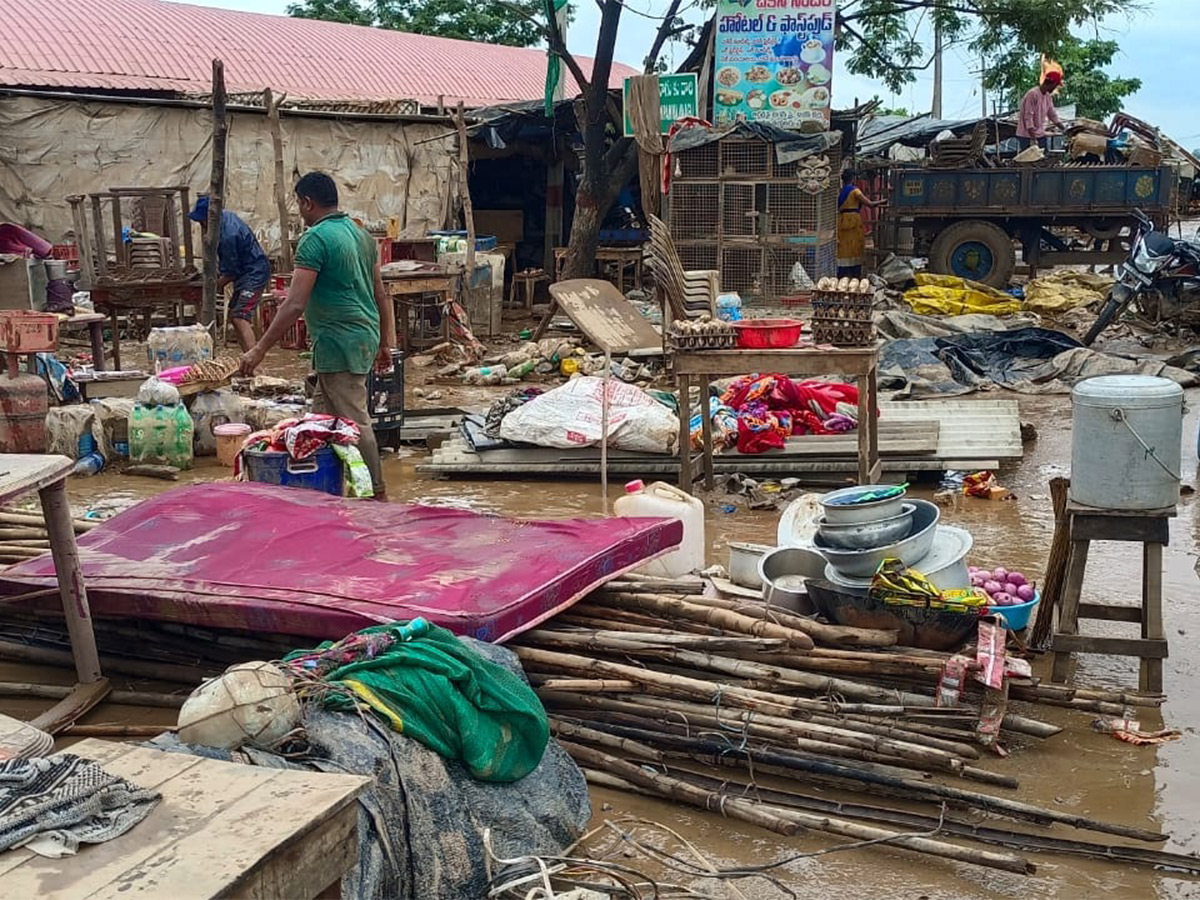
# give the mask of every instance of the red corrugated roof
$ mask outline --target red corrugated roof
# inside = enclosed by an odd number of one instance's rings
[[[267,86],[293,97],[326,100],[408,98],[432,106],[442,94],[447,102],[478,106],[538,98],[543,95],[546,63],[543,51],[423,36],[401,32],[151,0],[6,0],[0,20],[0,84],[13,86],[197,93],[210,91],[212,58],[223,59],[228,91],[260,91]],[[616,87],[635,70],[615,63],[609,84]],[[591,59],[579,59],[585,72],[590,72]],[[567,85],[568,93],[577,92],[572,78]]]

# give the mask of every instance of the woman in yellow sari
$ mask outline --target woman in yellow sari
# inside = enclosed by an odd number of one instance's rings
[[[865,248],[865,230],[861,215],[862,206],[879,207],[885,205],[886,201],[870,201],[855,184],[855,173],[847,168],[842,174],[842,186],[838,201],[837,252],[837,277],[859,277],[862,273],[862,265]]]

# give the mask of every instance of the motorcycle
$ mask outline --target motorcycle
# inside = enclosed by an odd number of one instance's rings
[[[1175,240],[1163,233],[1155,230],[1153,222],[1139,210],[1134,210],[1133,215],[1137,222],[1129,258],[1117,267],[1117,278],[1097,318],[1083,339],[1083,345],[1088,346],[1120,315],[1134,302],[1142,313],[1156,320],[1172,318],[1193,311],[1200,317],[1200,244],[1183,240]]]

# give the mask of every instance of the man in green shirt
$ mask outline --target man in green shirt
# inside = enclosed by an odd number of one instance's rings
[[[241,371],[252,375],[267,353],[302,315],[312,341],[313,365],[318,380],[312,411],[337,416],[356,422],[361,430],[359,449],[371,474],[375,499],[387,500],[378,450],[368,409],[366,377],[373,367],[379,372],[390,371],[396,332],[393,306],[384,288],[374,239],[338,208],[337,186],[328,175],[316,171],[304,175],[295,186],[300,214],[307,227],[298,244],[293,275],[286,300],[257,344],[242,356]]]

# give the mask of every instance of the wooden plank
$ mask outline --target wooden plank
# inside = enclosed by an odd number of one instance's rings
[[[106,770],[143,787],[159,788],[164,798],[143,822],[120,838],[89,848],[84,854],[59,860],[31,856],[5,875],[3,896],[57,898],[155,896],[188,897],[222,897],[238,884],[253,884],[261,871],[269,879],[310,879],[302,892],[278,895],[313,895],[328,885],[314,883],[327,875],[329,860],[336,858],[336,840],[325,844],[332,852],[319,854],[285,852],[331,825],[330,836],[345,832],[341,812],[357,812],[353,800],[369,779],[351,776],[258,768],[102,741],[83,741],[71,751],[102,762]],[[269,864],[275,857],[294,871],[285,875]]]
[[[1054,634],[1051,649],[1057,653],[1094,653],[1098,654],[1139,657],[1149,659],[1165,659],[1168,655],[1167,641],[1136,638],[1120,638],[1080,635]]]
[[[1162,559],[1163,543],[1147,542],[1143,549],[1143,584],[1141,634],[1144,639],[1157,640],[1165,638],[1162,615]],[[1145,692],[1161,693],[1163,685],[1163,668],[1161,659],[1144,657],[1139,671],[1139,689]],[[1166,523],[1167,519],[1159,519],[1162,523]]]
[[[357,863],[359,855],[358,832],[359,811],[357,805],[349,805],[321,824],[305,840],[297,840],[273,852],[269,858],[239,881],[225,896],[232,898],[252,898],[256,900],[273,900],[279,898],[316,896],[332,885],[338,885],[343,875]]]
[[[66,478],[74,467],[74,462],[63,456],[35,454],[6,454],[0,454],[0,504],[6,504],[29,493],[43,488]]]
[[[1085,619],[1137,623],[1142,621],[1142,611],[1140,607],[1093,603],[1080,603],[1078,609],[1078,618]]]
[[[878,362],[878,347],[819,350],[810,348],[764,350],[677,351],[670,357],[676,374],[705,374],[715,377],[745,374],[751,372],[776,372],[789,375],[840,375],[850,377],[868,373]]]
[[[550,293],[557,305],[586,336],[602,350],[616,355],[639,351],[661,351],[663,339],[659,333],[610,282],[600,279],[571,279],[550,285]]]
[[[295,882],[308,885],[304,895],[314,896],[330,883],[314,884],[310,873],[323,869],[323,861],[304,849],[315,830],[345,809],[355,810],[354,797],[370,780],[366,778],[289,770],[267,770],[207,760],[192,771],[205,777],[204,791],[225,799],[218,812],[194,821],[188,833],[157,845],[153,855],[128,868],[120,877],[92,894],[88,900],[117,900],[138,894],[149,897],[226,897],[266,866],[268,883],[281,876],[270,863],[275,853],[299,843],[303,849],[293,861]],[[225,773],[212,768],[247,770],[260,777],[252,787],[233,800],[225,788]],[[163,786],[164,806],[174,779]]]
[[[1074,512],[1071,525],[1073,538],[1083,540],[1153,543],[1165,545],[1169,542],[1169,520],[1165,518],[1145,518],[1113,517],[1097,515],[1082,515]]]

